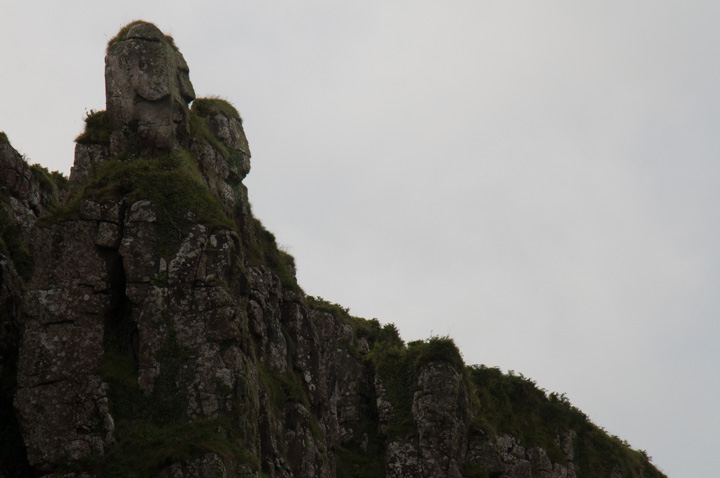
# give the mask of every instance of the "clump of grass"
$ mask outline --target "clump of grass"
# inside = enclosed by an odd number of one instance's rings
[[[610,476],[613,467],[618,466],[623,476],[640,476],[660,478],[665,476],[651,465],[646,455],[631,449],[628,443],[608,434],[591,422],[584,413],[572,405],[564,394],[552,393],[548,395],[545,390],[539,389],[532,380],[512,372],[505,374],[497,368],[482,366],[467,367],[474,391],[481,408],[473,427],[478,428],[492,435],[506,433],[515,437],[526,447],[538,446],[545,449],[553,462],[564,464],[567,460],[555,438],[571,429],[577,433],[574,445],[574,462],[579,475],[588,476]]]
[[[138,377],[138,364],[129,350],[123,350],[118,343],[105,344],[105,349],[99,365],[98,372],[103,379],[109,386],[109,396],[110,410],[115,420],[129,419],[140,417],[143,410],[143,395],[137,381]]]
[[[94,144],[109,145],[110,141],[110,129],[108,116],[106,110],[90,110],[84,119],[85,123],[85,130],[75,140],[76,143],[83,144]]]
[[[503,374],[498,368],[472,365],[469,369],[471,380],[475,387],[477,397],[482,408],[482,428],[491,433],[507,433],[519,439],[527,446],[540,446],[547,450],[554,461],[564,462],[564,457],[554,438],[562,431],[572,428],[573,424],[582,422],[585,418],[580,412],[568,407],[564,400],[548,400],[545,392],[537,388],[534,382],[521,375]]]
[[[279,412],[283,412],[286,403],[299,403],[308,408],[310,407],[309,400],[302,384],[302,380],[297,372],[289,370],[284,373],[276,372],[268,368],[265,364],[258,363],[258,376],[263,389],[267,392],[274,407]]]
[[[30,169],[34,176],[39,181],[40,187],[44,192],[52,194],[54,192],[55,186],[54,182],[48,170],[37,163],[30,166]]]
[[[165,254],[172,252],[171,247],[185,236],[193,224],[200,223],[213,228],[223,229],[237,229],[235,223],[227,217],[218,199],[210,192],[199,171],[195,159],[185,150],[177,150],[159,158],[149,159],[138,158],[131,160],[114,159],[103,162],[64,207],[55,211],[54,217],[61,220],[79,209],[79,203],[83,200],[88,199],[98,202],[106,200],[124,200],[128,205],[145,198],[150,200],[155,208],[161,252]]]
[[[253,266],[266,265],[279,277],[283,286],[296,291],[301,291],[294,274],[295,266],[294,258],[289,254],[278,247],[274,234],[267,230],[258,219],[253,218],[252,224],[254,239],[250,246],[249,265]]]
[[[216,97],[207,97],[205,98],[198,98],[194,100],[191,106],[191,110],[202,117],[208,117],[217,114],[223,114],[229,118],[235,118],[242,121],[239,113],[235,107],[228,101],[224,99]]]
[[[462,356],[458,348],[452,339],[447,336],[434,336],[424,341],[415,342],[408,344],[410,348],[418,347],[417,356],[415,360],[416,366],[421,367],[433,362],[441,361],[450,363],[458,372],[463,372],[465,365]]]
[[[134,27],[140,24],[144,24],[148,23],[154,26],[154,24],[141,20],[135,20],[122,27],[118,33],[108,42],[107,51],[109,51],[110,47],[114,44],[118,42],[127,40],[129,31]],[[163,34],[166,41],[176,50],[177,50],[173,37],[168,35]]]
[[[191,136],[197,140],[206,141],[217,151],[222,155],[231,167],[231,171],[236,170],[242,170],[243,154],[240,150],[236,150],[231,147],[223,140],[215,136],[211,130],[208,118],[199,114],[191,109],[189,119]],[[242,178],[236,174],[232,174],[227,180],[231,185],[236,186],[240,184]]]
[[[50,172],[50,175],[58,189],[66,191],[69,190],[69,178],[59,171],[55,170]]]
[[[46,193],[53,196],[57,193],[57,189],[68,190],[69,186],[68,178],[62,173],[58,171],[54,171],[50,172],[47,168],[36,163],[30,166],[31,171],[35,177],[39,182],[41,189]]]
[[[231,158],[231,151],[226,144],[212,133],[210,127],[207,117],[204,117],[191,110],[189,119],[190,123],[190,133],[193,138],[207,141],[227,159]]]
[[[312,309],[323,311],[329,313],[335,317],[345,321],[350,321],[352,318],[349,313],[349,308],[343,307],[342,305],[325,300],[322,297],[306,296],[305,301],[306,306]]]
[[[368,319],[352,316],[349,309],[339,304],[331,302],[319,296],[305,296],[305,305],[311,309],[323,311],[329,313],[340,320],[344,323],[351,326],[355,337],[366,339],[370,348],[377,342],[381,343],[385,346],[393,346],[400,347],[404,346],[404,342],[400,337],[399,332],[395,324],[391,323],[383,325],[376,318]]]

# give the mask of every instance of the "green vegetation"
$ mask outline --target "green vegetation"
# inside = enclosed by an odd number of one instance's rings
[[[252,221],[254,240],[250,245],[249,258],[249,264],[252,266],[267,265],[280,279],[284,287],[301,292],[294,273],[295,267],[294,258],[289,254],[278,247],[275,236],[263,226],[261,222],[257,219],[253,217]]]
[[[356,318],[350,316],[349,312],[349,308],[343,307],[342,305],[328,301],[321,297],[305,296],[305,305],[309,308],[326,312],[342,320],[346,323],[356,320],[358,323],[365,320]],[[379,324],[379,322],[375,321]]]
[[[438,336],[434,336],[429,339],[422,341],[416,341],[408,344],[408,348],[411,352],[417,350],[415,359],[416,367],[422,367],[432,362],[444,361],[451,364],[460,374],[464,371],[465,365],[461,354],[453,339],[447,336],[442,337]]]
[[[119,422],[117,428],[118,442],[102,457],[87,461],[90,469],[99,476],[138,478],[153,476],[164,467],[202,457],[205,453],[215,453],[224,458],[229,458],[236,462],[252,465],[255,469],[259,469],[259,462],[248,451],[243,440],[226,420],[215,419],[211,420],[199,420],[188,423],[177,424],[162,428],[146,423],[137,423]]]
[[[198,98],[194,100],[190,110],[202,117],[208,117],[219,113],[223,114],[229,118],[235,118],[242,121],[238,111],[231,103],[226,100],[216,97],[209,97],[205,98]]]
[[[238,171],[242,170],[243,152],[234,149],[223,140],[215,136],[211,131],[210,125],[208,117],[215,112],[222,112],[230,116],[235,116],[239,119],[237,112],[233,106],[224,100],[216,99],[196,99],[193,103],[189,118],[190,126],[190,133],[193,138],[206,141],[223,156],[230,166],[234,166]],[[231,176],[228,180],[234,187],[240,183],[242,177],[236,176]]]
[[[275,409],[281,411],[284,409],[286,403],[299,403],[309,409],[310,406],[308,398],[303,387],[302,381],[298,373],[290,370],[284,373],[275,372],[268,368],[265,364],[258,363],[258,374],[262,387],[267,393]]]
[[[110,141],[110,130],[107,112],[104,110],[94,111],[96,110],[90,110],[84,119],[85,123],[85,131],[75,139],[76,142],[82,144],[96,144],[109,145]]]
[[[321,297],[305,296],[305,304],[309,309],[320,310],[329,313],[352,327],[355,337],[366,339],[370,348],[372,348],[376,342],[382,343],[385,347],[403,347],[404,343],[400,336],[396,326],[392,323],[383,325],[375,318],[369,320],[350,315],[349,309],[339,304],[330,302]]]
[[[50,176],[53,181],[57,187],[61,190],[68,191],[69,189],[69,178],[61,172],[55,170],[50,172]]]
[[[107,51],[109,51],[110,47],[117,42],[124,41],[128,39],[128,33],[130,29],[139,24],[149,23],[141,20],[136,20],[124,26],[108,43],[107,47]],[[177,50],[173,37],[168,35],[164,35],[165,40],[176,50]]]
[[[397,333],[396,327],[391,323],[381,327],[377,319],[367,320],[350,316],[347,309],[319,298],[307,297],[306,302],[309,307],[326,311],[352,325],[356,335],[365,337],[371,345],[372,351],[364,358],[375,370],[385,387],[387,396],[393,407],[387,429],[387,437],[380,435],[377,429],[377,417],[367,416],[358,425],[351,440],[342,446],[335,446],[338,463],[338,476],[345,478],[366,478],[385,476],[385,448],[388,439],[412,440],[416,438],[417,431],[412,411],[412,407],[421,369],[431,362],[447,362],[463,374],[463,379],[468,385],[461,354],[451,338],[434,336],[427,340],[410,342],[406,346]]]
[[[517,438],[526,446],[541,446],[547,450],[552,460],[556,462],[565,463],[566,458],[554,440],[560,432],[571,429],[573,425],[587,420],[584,414],[571,406],[563,396],[551,395],[552,399],[548,399],[545,392],[536,387],[535,383],[521,375],[504,374],[497,368],[490,368],[483,366],[469,367],[471,381],[475,388],[476,395],[482,407],[481,419],[474,424],[492,435],[499,433],[507,433]]]
[[[182,393],[178,393],[177,384],[181,382],[180,377],[183,366],[192,356],[191,350],[179,344],[174,330],[168,321],[166,343],[156,351],[155,358],[161,366],[161,372],[155,379],[153,389],[148,398],[153,405],[144,407],[147,419],[152,423],[162,426],[168,426],[182,421],[187,405],[187,397]]]
[[[155,378],[152,393],[146,394],[138,386],[138,365],[127,345],[122,345],[128,341],[127,324],[118,327],[106,337],[105,352],[100,363],[99,372],[104,381],[109,385],[110,410],[114,418],[119,421],[148,423],[160,428],[169,426],[182,420],[187,403],[186,398],[176,389],[183,364],[191,357],[190,351],[178,343],[175,332],[168,322],[168,330],[165,344],[156,351],[155,358],[161,366],[160,374]]]
[[[365,419],[359,424],[358,429],[351,440],[343,445],[335,445],[335,454],[337,461],[337,478],[376,478],[385,477],[385,442],[376,431],[377,426],[376,422]]]
[[[538,446],[544,448],[553,462],[566,463],[567,459],[556,440],[558,436],[570,430],[576,431],[574,463],[580,476],[610,476],[613,467],[617,464],[623,476],[638,476],[642,469],[642,476],[659,478],[664,476],[653,467],[643,453],[631,449],[628,443],[609,435],[592,423],[586,415],[571,404],[565,396],[554,393],[547,395],[545,391],[538,388],[532,380],[513,373],[503,374],[499,369],[482,366],[467,367],[481,409],[472,427],[493,435],[506,433],[518,438],[524,447]]]
[[[430,362],[443,361],[449,363],[460,372],[464,371],[464,366],[460,352],[451,338],[434,336],[427,340],[412,341],[405,346],[399,346],[392,343],[376,342],[368,357],[386,388],[389,400],[393,406],[393,413],[388,424],[388,435],[400,438],[411,438],[416,432],[414,421],[411,409],[415,392],[417,389],[419,370]]]
[[[53,171],[51,172],[46,168],[37,163],[30,166],[30,170],[39,182],[42,191],[51,196],[56,194],[56,189],[68,191],[69,186],[69,182],[67,177],[62,173],[58,171]]]
[[[23,243],[21,238],[19,225],[11,219],[6,209],[8,203],[4,198],[0,197],[0,252],[8,256],[11,260],[17,272],[23,280],[28,280],[32,272],[32,258],[28,249]]]
[[[491,478],[490,474],[487,470],[487,468],[474,463],[466,462],[461,465],[461,471],[463,478]]]
[[[632,449],[629,444],[616,436],[609,435],[604,431],[589,421],[579,428],[578,435],[575,444],[575,458],[576,470],[584,476],[609,476],[614,466],[618,466],[622,476],[642,476],[646,478],[666,478],[663,474],[652,465],[649,458],[645,452]]]
[[[183,365],[192,358],[191,351],[178,343],[174,330],[168,319],[166,343],[154,354],[160,365],[160,375],[155,378],[152,393],[143,393],[138,384],[138,365],[127,343],[132,328],[131,323],[121,320],[114,325],[106,338],[105,351],[99,367],[100,375],[109,386],[108,394],[111,413],[115,419],[117,441],[104,456],[84,459],[79,465],[79,471],[92,471],[99,476],[116,477],[139,477],[153,476],[165,466],[198,458],[207,453],[215,453],[224,458],[231,458],[236,462],[249,464],[259,470],[259,464],[246,448],[241,432],[229,417],[182,422],[188,399],[176,389]]]
[[[0,144],[9,144],[9,141],[7,136],[5,132],[1,131],[0,132]]]
[[[160,252],[167,256],[187,233],[193,224],[201,223],[212,228],[236,229],[235,223],[226,216],[219,201],[208,189],[198,169],[196,160],[185,150],[176,150],[162,157],[153,159],[137,159],[126,161],[116,159],[103,162],[95,172],[62,208],[58,208],[46,221],[67,219],[76,215],[81,201],[87,199],[99,202],[110,199],[118,201],[124,199],[127,204],[131,204],[142,199],[148,199],[153,203],[157,220],[157,227]]]

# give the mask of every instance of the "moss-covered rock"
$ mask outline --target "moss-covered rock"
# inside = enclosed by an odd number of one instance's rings
[[[664,477],[653,465],[644,453],[632,449],[629,444],[597,427],[585,414],[571,404],[565,395],[554,393],[549,394],[536,386],[535,382],[523,376],[511,372],[506,374],[497,369],[483,366],[471,366],[468,370],[479,408],[471,429],[471,446],[476,452],[470,456],[470,468],[487,467],[489,463],[501,461],[512,464],[526,461],[529,467],[537,467],[537,450],[542,450],[554,467],[575,470],[578,476],[613,476],[614,468],[624,476]]]
[[[222,114],[229,118],[233,118],[242,121],[238,111],[229,101],[219,98],[207,97],[209,98],[198,98],[193,101],[191,108],[194,112],[203,117],[209,117],[218,114]]]
[[[87,115],[85,119],[85,130],[75,139],[76,143],[83,144],[95,144],[110,145],[110,127],[107,112],[104,110],[97,111],[91,110]]]
[[[161,41],[170,44],[173,48],[177,50],[174,40],[171,36],[163,34],[154,24],[141,20],[135,20],[124,26],[119,31],[108,43],[107,47],[108,53],[112,46],[119,42],[126,41],[133,38],[142,39],[153,41]]]

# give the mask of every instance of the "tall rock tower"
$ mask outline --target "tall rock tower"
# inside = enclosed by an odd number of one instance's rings
[[[189,113],[188,104],[195,99],[195,92],[189,78],[189,68],[182,55],[174,44],[173,40],[165,35],[153,24],[137,21],[122,29],[108,45],[105,72],[107,113],[111,130],[110,143],[111,155],[129,153],[144,157],[156,156],[170,151],[188,141],[189,131]]]

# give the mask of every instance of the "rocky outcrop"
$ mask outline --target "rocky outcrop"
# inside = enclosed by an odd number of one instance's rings
[[[144,157],[155,156],[170,151],[181,144],[189,135],[189,114],[188,103],[195,99],[195,94],[189,79],[189,68],[182,55],[177,49],[171,39],[150,23],[138,21],[126,26],[109,44],[106,60],[106,93],[107,109],[111,131],[110,142],[110,154],[127,154]]]
[[[30,166],[19,152],[13,148],[9,141],[0,141],[0,195],[5,198],[5,209],[14,224],[18,225],[25,244],[29,241],[29,232],[38,217],[47,213],[50,205],[57,202],[61,196],[61,192],[49,176],[45,169],[37,165]]]
[[[460,477],[462,465],[465,459],[470,421],[472,417],[469,392],[463,384],[462,372],[455,369],[450,362],[432,362],[420,370],[417,389],[414,398],[412,408],[414,421],[418,428],[418,445],[423,464],[424,476],[435,476]]]
[[[647,463],[629,461],[618,451],[599,461],[582,453],[595,431],[574,431],[582,421],[561,420],[548,425],[555,437],[543,443],[541,434],[520,435],[504,430],[497,403],[478,392],[487,385],[466,366],[452,340],[440,337],[404,344],[394,326],[352,317],[340,306],[305,295],[297,283],[293,259],[278,249],[274,237],[252,215],[243,180],[250,170],[250,152],[239,113],[229,103],[216,99],[195,99],[184,60],[171,39],[149,23],[133,21],[110,42],[106,63],[107,112],[91,112],[78,142],[68,196],[63,203],[56,190],[45,187],[9,144],[0,144],[2,206],[17,243],[28,250],[34,265],[25,276],[18,273],[7,245],[0,249],[0,352],[3,439],[18,457],[0,453],[0,478],[28,475],[71,478],[111,476],[288,478],[311,477],[490,477],[663,476]]]

